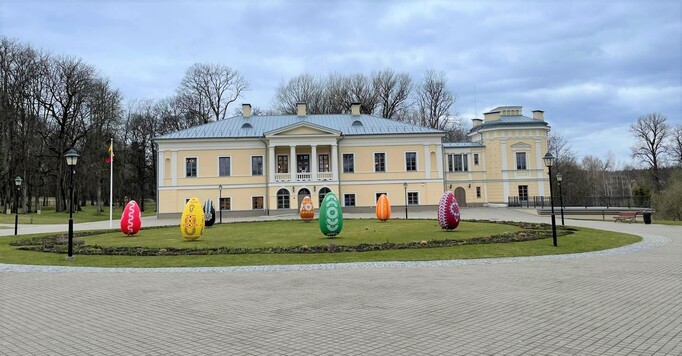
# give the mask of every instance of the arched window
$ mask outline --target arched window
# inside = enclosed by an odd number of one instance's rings
[[[331,192],[330,188],[324,187],[320,189],[318,194],[319,200],[319,205],[317,206],[321,206],[324,198],[327,193]]]
[[[362,122],[358,120],[355,120],[352,124],[353,127],[360,127],[364,126]]]
[[[243,129],[250,129],[254,127],[249,123],[245,123],[240,127]]]
[[[280,209],[289,209],[290,207],[290,195],[289,191],[283,188],[277,191],[277,208]]]

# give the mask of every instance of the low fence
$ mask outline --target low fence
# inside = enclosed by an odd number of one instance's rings
[[[646,208],[650,208],[650,200],[648,197],[636,196],[620,196],[616,197],[600,196],[563,196],[563,207],[623,207],[634,208],[632,207]],[[528,197],[508,196],[508,207],[542,208],[551,206],[549,196],[530,196]],[[554,197],[554,206],[560,206],[561,201],[561,197]]]

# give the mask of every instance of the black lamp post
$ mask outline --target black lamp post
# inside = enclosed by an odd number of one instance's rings
[[[69,194],[70,198],[69,205],[69,215],[68,238],[68,254],[66,258],[68,260],[74,260],[73,251],[73,220],[72,216],[73,212],[73,179],[75,172],[75,167],[77,163],[79,156],[77,152],[72,148],[65,154],[66,161],[68,166],[70,170],[70,190]]]
[[[403,185],[405,192],[405,218],[407,221],[408,217],[408,207],[407,188],[408,185],[405,181]]]
[[[15,200],[15,237],[18,233],[18,218],[19,202],[19,198],[22,181],[22,178],[18,175],[15,179],[15,184],[17,187],[17,192]]]
[[[560,201],[561,221],[563,227],[564,225],[564,208],[562,190],[562,184],[561,186],[562,178],[563,178],[561,173],[556,174],[556,178],[558,182],[560,197]]]
[[[550,192],[551,217],[552,226],[553,240],[553,244],[556,248],[557,244],[557,240],[556,227],[554,207],[553,203],[552,184],[552,178],[551,180],[552,173],[551,169],[554,163],[555,159],[551,153],[547,152],[543,158],[545,165],[549,168],[549,172]]]
[[[220,215],[219,213],[220,219],[220,224],[222,224],[222,192],[223,186],[221,185],[220,184],[218,188],[219,190],[219,204]]]

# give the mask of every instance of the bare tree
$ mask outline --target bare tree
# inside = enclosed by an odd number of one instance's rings
[[[406,73],[397,73],[391,69],[386,69],[372,74],[372,79],[373,87],[378,99],[382,117],[391,119],[398,118],[406,112],[409,107],[409,98],[413,88],[411,77]]]
[[[667,117],[659,113],[650,113],[639,117],[636,122],[630,126],[630,130],[636,140],[635,144],[632,148],[632,157],[637,159],[646,165],[650,169],[653,181],[653,187],[656,192],[660,191],[662,185],[660,171],[665,153],[665,147],[666,141],[669,135],[669,128],[666,122]]]
[[[682,166],[682,124],[678,124],[673,128],[672,132],[671,141],[669,145],[669,150],[668,150],[672,157],[675,161],[678,166]]]
[[[238,71],[226,65],[216,64],[204,64],[198,63],[193,65],[187,70],[178,90],[178,97],[181,98],[186,110],[194,113],[200,117],[204,123],[214,120],[216,121],[223,120],[226,116],[228,106],[235,101],[241,96],[243,91],[248,90],[249,84]]]
[[[299,102],[307,102],[307,114],[321,114],[326,113],[325,108],[325,87],[322,81],[309,74],[303,74],[289,80],[287,83],[282,82],[276,92],[273,104],[276,111],[285,114],[296,114],[296,104]]]
[[[360,109],[361,113],[373,115],[379,105],[377,93],[373,90],[371,78],[359,73],[349,76],[347,80],[348,90],[350,97],[350,102],[357,102],[361,104]]]
[[[444,72],[437,72],[434,70],[428,70],[416,90],[416,102],[417,112],[419,116],[419,125],[442,130],[446,129],[449,119],[453,115],[450,111],[456,100],[456,98],[447,87],[447,78]]]

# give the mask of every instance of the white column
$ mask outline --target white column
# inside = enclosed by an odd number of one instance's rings
[[[268,171],[269,169],[268,175],[270,178],[270,182],[274,182],[275,180],[275,175],[277,172],[275,166],[276,168],[275,157],[275,147],[273,146],[269,146],[268,151]]]
[[[177,186],[177,169],[178,171],[177,164],[177,151],[172,151],[171,154],[171,181],[172,179],[171,185],[173,186]]]
[[[296,146],[290,146],[290,151],[289,164],[291,177],[291,181],[294,182],[296,181]]]
[[[444,177],[443,166],[443,151],[442,144],[441,146],[440,144],[436,146],[436,155],[437,159],[436,159],[438,174],[438,178],[441,179]]]
[[[311,180],[313,181],[317,181],[318,166],[317,147],[316,145],[311,145]]]
[[[430,151],[430,147],[429,145],[425,145],[423,146],[424,150],[424,154],[423,158],[424,164],[423,166],[425,171],[425,178],[430,180],[431,176],[431,172]]]
[[[157,162],[158,168],[157,173],[158,171],[158,187],[162,187],[163,185],[166,172],[165,171],[165,165],[164,152],[159,150],[158,155]]]
[[[332,174],[333,174],[332,178],[334,181],[338,181],[339,177],[338,156],[338,148],[337,144],[333,144],[331,147],[331,166]]]

